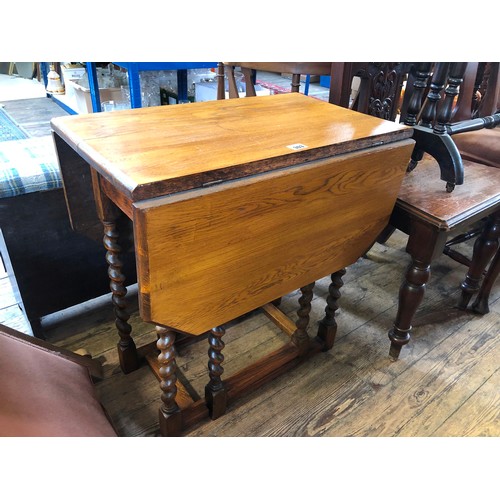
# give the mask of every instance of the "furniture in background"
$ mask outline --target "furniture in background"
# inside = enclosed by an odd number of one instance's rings
[[[130,91],[131,103],[131,108],[138,108],[142,106],[141,100],[140,83],[140,73],[144,71],[173,70],[177,71],[177,90],[179,100],[184,101],[188,99],[187,69],[210,68],[217,68],[217,62],[114,62],[114,64],[127,70],[128,74]],[[95,105],[94,110],[100,110],[99,106]]]
[[[461,94],[464,98],[459,100],[456,111],[453,117],[453,121],[459,121],[485,117],[489,116],[500,111],[500,62],[490,63],[469,63],[464,78],[464,85],[469,86]],[[459,134],[453,137],[463,159],[469,160],[494,167],[500,168],[500,128],[484,128]]]
[[[400,62],[332,62],[331,67],[329,101],[330,103],[388,120],[395,121],[401,112],[402,98],[402,90],[412,64]],[[353,82],[354,78],[360,78],[355,98],[351,99]]]
[[[397,358],[403,345],[409,342],[413,317],[421,302],[430,276],[432,261],[443,253],[449,240],[480,223],[481,233],[476,242],[466,279],[468,284],[461,287],[470,294],[476,291],[470,284],[479,282],[497,247],[500,224],[500,170],[462,159],[452,138],[455,133],[486,126],[483,121],[450,125],[454,103],[467,63],[423,63],[419,64],[377,63],[380,72],[371,72],[370,80],[360,87],[359,103],[364,103],[364,107],[357,106],[359,111],[373,114],[382,107],[374,102],[386,102],[388,109],[400,101],[401,118],[405,124],[414,128],[414,137],[417,143],[407,172],[390,219],[390,224],[378,239],[383,242],[395,227],[409,236],[406,250],[412,258],[399,293],[399,304],[395,323],[389,334],[391,342],[390,356]],[[332,66],[332,81],[336,80],[342,91],[332,86],[330,93],[331,101],[337,102],[339,94],[343,96],[342,104],[347,105],[346,91],[353,74],[370,75],[356,65],[346,65],[344,74],[334,74],[336,66]],[[381,81],[399,81],[394,74],[394,67],[403,67],[409,73],[404,98],[400,99],[397,92],[392,93],[399,85],[377,85]],[[381,95],[371,95],[376,87],[387,90]],[[461,303],[468,299],[462,297]]]
[[[89,225],[85,236],[71,230],[57,158],[52,139],[48,136],[0,143],[0,228],[3,236],[0,240],[0,252],[8,265],[7,271],[14,288],[19,290],[23,308],[35,336],[43,338],[42,317],[106,294],[110,292],[109,286],[101,280],[102,273],[106,272],[105,251],[102,246],[102,233],[100,224]],[[124,264],[131,278],[135,277],[135,259],[132,253],[124,256]],[[86,211],[95,212],[93,198],[87,201]]]
[[[413,145],[411,128],[333,106],[297,92],[263,97],[199,102],[184,106],[167,106],[53,119],[52,125],[73,225],[78,228],[76,213],[82,189],[77,186],[90,165],[97,209],[103,226],[119,339],[118,350],[121,367],[125,374],[138,368],[146,347],[137,348],[131,335],[116,219],[122,213],[133,221],[138,274],[140,314],[143,320],[157,325],[158,342],[151,345],[149,359],[160,382],[162,403],[159,414],[162,435],[178,435],[188,426],[208,416],[215,419],[225,412],[227,402],[283,373],[311,355],[332,348],[337,328],[335,317],[345,267],[357,261],[388,222]],[[275,351],[224,380],[223,375],[224,324],[260,307],[291,339]],[[188,391],[179,390],[175,357],[176,338],[209,339],[209,377],[204,398],[190,399]],[[331,282],[323,320],[314,339],[307,332],[314,281],[331,273]],[[272,302],[300,287],[298,320],[294,323]]]
[[[26,335],[4,325],[0,325],[0,416],[0,437],[112,437],[118,435],[97,398],[92,380],[102,378],[102,368],[96,360],[54,346],[44,341]]]
[[[201,68],[216,68],[217,62],[112,62],[117,66],[121,67],[127,71],[129,84],[131,108],[138,108],[142,107],[140,76],[141,72],[167,70],[175,70],[177,73],[177,87],[180,100],[187,100],[188,87],[187,78],[187,70]],[[89,89],[93,112],[101,112],[101,102],[95,62],[86,62],[85,65],[89,80]],[[70,114],[78,114],[75,110],[68,106],[64,99],[53,96],[54,101],[62,107]],[[42,63],[43,75],[45,83],[47,82],[47,63]]]
[[[291,92],[299,92],[301,75],[330,75],[331,67],[332,63],[328,62],[219,62],[217,66],[217,99],[225,99],[225,80],[227,77],[228,83],[228,90],[229,98],[239,97],[235,75],[235,67],[238,67],[244,77],[246,97],[256,96],[255,86],[255,76],[257,71],[281,73],[291,74]]]
[[[464,86],[468,84],[468,91],[458,104],[454,119],[459,120],[482,118],[500,112],[500,62],[491,63],[469,63],[464,80]],[[460,152],[462,158],[500,169],[500,127],[494,128],[483,128],[460,134],[453,137]],[[500,247],[497,243],[497,251],[481,283],[476,281],[471,277],[467,277],[463,284],[463,296],[462,307],[466,307],[473,293],[479,290],[471,307],[473,311],[479,314],[485,314],[489,312],[489,296],[492,288],[497,279],[500,272]],[[465,233],[464,238],[468,238],[475,233]],[[496,228],[496,232],[500,234],[500,228]]]

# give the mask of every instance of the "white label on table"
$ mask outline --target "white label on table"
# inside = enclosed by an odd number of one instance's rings
[[[294,150],[298,150],[302,149],[307,148],[307,146],[303,144],[299,143],[295,143],[297,144],[294,144],[286,146],[286,147]]]

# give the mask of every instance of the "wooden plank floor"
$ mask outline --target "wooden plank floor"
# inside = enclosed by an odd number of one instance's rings
[[[409,258],[404,250],[406,236],[397,231],[385,245],[376,244],[366,256],[349,268],[344,280],[337,318],[339,329],[334,348],[307,361],[294,370],[230,404],[226,415],[215,421],[204,421],[185,432],[186,436],[494,436],[500,436],[499,402],[500,316],[500,287],[496,285],[491,298],[491,312],[483,317],[455,309],[464,268],[444,255],[437,260],[422,306],[416,317],[412,342],[403,349],[400,359],[394,363],[388,356],[389,343],[387,332],[395,316],[398,287]],[[117,337],[110,307],[105,306],[51,327],[47,335],[55,343],[74,350],[84,348],[103,363],[105,377],[96,387],[121,436],[159,436],[157,417],[160,400],[158,383],[147,364],[127,376],[120,371],[116,351]],[[229,326],[225,338],[225,377],[285,342],[286,338],[261,312],[255,312]],[[207,380],[207,343],[202,341],[178,352],[178,365],[197,393],[202,394]],[[323,314],[329,280],[325,278],[317,282],[311,315],[310,335],[315,335],[316,324]],[[131,319],[138,347],[155,340],[154,328],[142,322],[134,309]],[[297,291],[282,299],[282,308],[293,316],[298,297]],[[128,297],[133,305],[137,299],[132,292]]]

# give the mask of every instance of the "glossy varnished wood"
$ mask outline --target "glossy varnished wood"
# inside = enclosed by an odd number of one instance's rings
[[[414,170],[405,177],[398,196],[394,217],[404,216],[411,218],[420,218],[437,229],[443,231],[450,231],[458,225],[465,222],[470,225],[476,220],[496,210],[500,205],[500,170],[465,160],[463,161],[466,174],[466,183],[460,186],[456,186],[454,191],[450,193],[444,192],[443,185],[439,181],[439,168],[436,161],[430,157],[425,157]]]
[[[372,243],[388,221],[411,153],[412,141],[401,141],[374,149],[340,156],[212,187],[136,203],[134,217],[141,306],[141,313],[144,319],[194,334],[199,334],[261,306],[304,285],[355,262]],[[185,308],[186,299],[192,306]]]
[[[218,181],[238,178],[295,164],[328,157],[410,137],[412,129],[335,106],[301,94],[296,93],[243,99],[193,103],[188,106],[166,106],[57,118],[51,122],[56,133],[66,141],[106,179],[130,200],[136,201],[198,187]],[[299,149],[292,149],[288,146],[303,144]]]

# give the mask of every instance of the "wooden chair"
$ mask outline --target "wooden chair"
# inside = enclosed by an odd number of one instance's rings
[[[218,65],[218,72],[217,99],[225,99],[225,79],[227,75],[228,83],[229,98],[239,97],[235,75],[235,67],[240,68],[245,80],[247,97],[256,96],[255,85],[255,77],[256,71],[287,73],[292,75],[291,88],[291,92],[299,92],[301,75],[330,75],[331,67],[332,63],[328,62],[220,62]]]
[[[500,111],[500,63],[495,62],[491,63],[469,63],[464,80],[464,86],[467,85],[467,91],[463,100],[457,104],[457,111],[455,115],[455,120],[482,118]],[[500,127],[495,128],[484,128],[457,135],[454,139],[462,158],[500,169]],[[473,311],[479,314],[485,314],[489,312],[489,294],[500,273],[500,248],[498,248],[494,257],[479,288],[476,298],[471,307]],[[475,291],[479,284],[469,278],[464,281],[463,285],[464,290],[462,304],[462,308],[466,307],[471,297],[471,292]],[[462,237],[466,239],[471,235],[467,233]],[[466,289],[470,286],[472,280],[472,290]]]
[[[484,271],[497,248],[500,229],[500,170],[468,160],[463,160],[452,138],[454,134],[498,124],[500,115],[457,123],[450,125],[453,108],[467,63],[406,63],[401,66],[408,72],[406,92],[401,104],[401,115],[405,124],[413,127],[416,144],[408,170],[391,217],[388,233],[395,228],[409,235],[406,250],[412,259],[400,289],[398,310],[393,328],[388,332],[391,343],[390,355],[397,360],[403,345],[409,343],[413,317],[424,296],[426,285],[429,280],[433,260],[443,253],[448,239],[464,233],[472,226],[481,224],[482,231],[475,244],[466,279],[462,285],[462,306],[477,289]],[[330,90],[330,102],[335,102],[339,95],[344,96],[340,104],[346,105],[346,89],[355,71],[359,73],[360,67],[344,67],[344,73],[333,79],[334,66],[332,66],[332,81],[342,87]],[[376,99],[384,101],[383,92],[381,96],[360,96],[359,101],[364,107],[358,106],[358,111],[374,114],[369,105]],[[386,69],[390,70],[396,63],[385,63]],[[369,86],[365,85],[359,92],[370,92]],[[390,102],[394,105],[397,100],[394,96]],[[393,88],[387,85],[386,91]]]
[[[338,105],[388,120],[395,121],[400,111],[402,88],[412,63],[391,62],[387,63],[347,62],[333,62],[331,65],[329,102]],[[354,77],[359,78],[360,82],[355,98],[351,101],[351,92]]]
[[[4,325],[0,325],[0,436],[25,437],[111,437],[117,435],[103,408],[96,397],[91,377],[102,378],[102,369],[97,361],[54,346],[42,340],[23,334]]]
[[[469,63],[464,79],[464,84],[468,86],[461,94],[464,98],[459,100],[453,120],[457,121],[485,117],[500,111],[500,63],[494,62],[492,63]],[[484,128],[460,134],[454,137],[454,141],[461,154],[462,158],[495,167],[500,169],[500,128]]]

